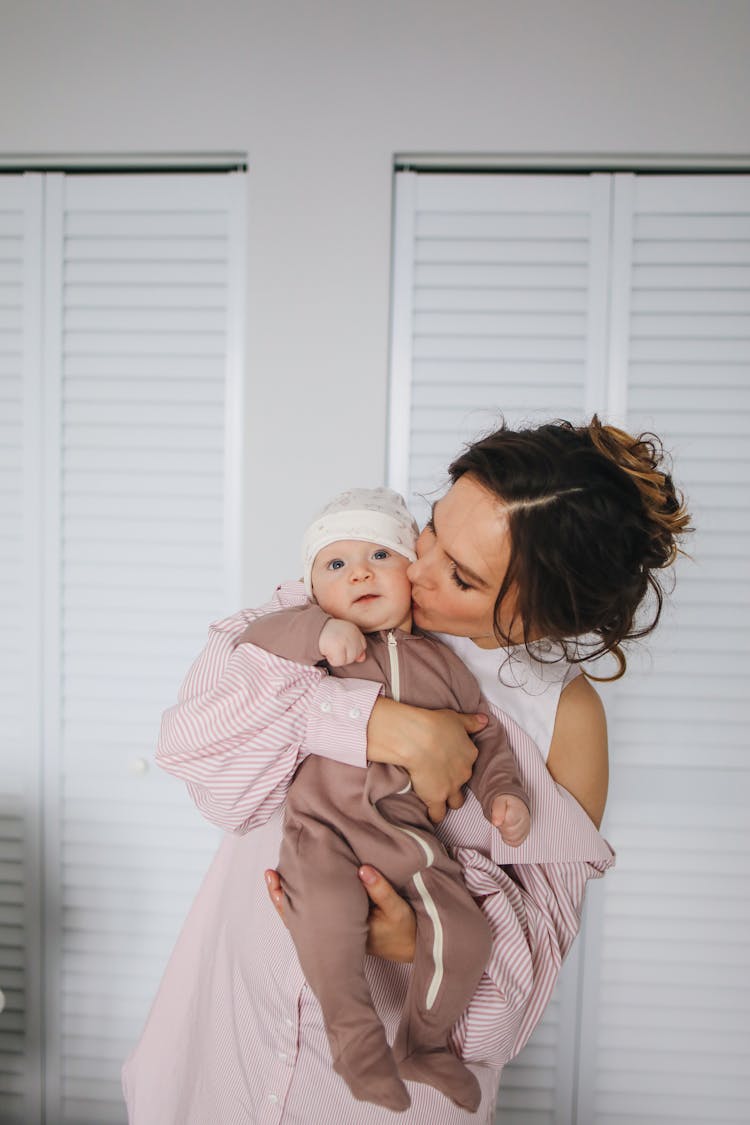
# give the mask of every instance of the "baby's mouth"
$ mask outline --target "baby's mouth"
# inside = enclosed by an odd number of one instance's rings
[[[377,598],[380,595],[367,593],[361,596],[355,600],[355,605],[363,602],[368,602]]]

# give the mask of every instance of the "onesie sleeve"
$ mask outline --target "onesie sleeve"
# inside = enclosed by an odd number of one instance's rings
[[[482,699],[472,710],[489,714],[489,722],[483,730],[473,737],[478,749],[478,754],[468,786],[481,804],[484,815],[489,821],[493,800],[500,795],[511,795],[519,797],[530,810],[530,801],[519,775],[504,727],[491,711],[487,702]]]
[[[366,767],[366,724],[382,686],[371,681],[333,678],[321,669],[284,659],[241,640],[251,622],[263,614],[304,603],[304,587],[297,583],[280,587],[271,603],[258,610],[245,610],[210,626],[207,644],[190,669],[178,695],[178,702],[163,714],[155,760],[166,770],[184,780],[199,810],[211,822],[228,831],[242,833],[266,821],[283,802],[289,785],[300,762],[311,752],[348,764]]]
[[[490,821],[493,799],[500,795],[511,795],[519,797],[530,810],[530,801],[518,772],[517,764],[509,743],[505,728],[481,693],[478,682],[456,655],[446,647],[450,661],[452,685],[461,711],[469,713],[478,712],[486,714],[489,720],[487,726],[473,737],[478,753],[468,786],[480,802],[485,817]]]
[[[504,845],[497,832],[488,832],[485,841],[474,838],[468,847],[457,841],[451,852],[463,868],[466,885],[485,915],[492,931],[492,951],[476,992],[452,1031],[453,1048],[466,1060],[503,1067],[523,1048],[542,1016],[551,997],[563,963],[580,928],[585,891],[589,880],[600,879],[614,863],[614,853],[576,800],[552,779],[533,740],[507,716],[502,716],[522,780],[529,795],[534,813],[529,837],[517,850]]]
[[[239,644],[250,643],[284,659],[304,664],[316,665],[322,661],[319,645],[320,634],[330,615],[326,613],[316,604],[312,602],[266,614],[251,621],[240,637]]]

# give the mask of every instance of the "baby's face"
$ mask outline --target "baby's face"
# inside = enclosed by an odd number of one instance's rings
[[[408,559],[388,548],[376,543],[352,540],[335,541],[320,551],[314,561],[311,574],[312,587],[315,598],[323,610],[335,618],[350,621],[366,633],[384,629],[401,628],[408,631],[411,627],[411,586],[406,573],[410,563]]]

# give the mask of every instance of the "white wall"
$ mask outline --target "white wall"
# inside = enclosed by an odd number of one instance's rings
[[[296,573],[300,529],[320,502],[349,483],[375,483],[382,477],[386,411],[392,159],[397,152],[569,154],[573,153],[748,154],[750,4],[745,0],[453,0],[332,0],[313,4],[295,0],[129,0],[3,1],[0,10],[0,154],[245,152],[249,157],[246,594],[250,602],[267,594],[276,578]]]

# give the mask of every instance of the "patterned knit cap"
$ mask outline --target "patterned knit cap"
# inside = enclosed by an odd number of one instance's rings
[[[388,488],[381,487],[370,489],[351,489],[340,494],[327,504],[307,528],[303,540],[304,583],[308,596],[312,596],[311,573],[315,558],[321,549],[338,540],[356,540],[376,543],[390,549],[412,561],[416,560],[415,545],[419,532],[415,521],[409,512],[401,495]]]

